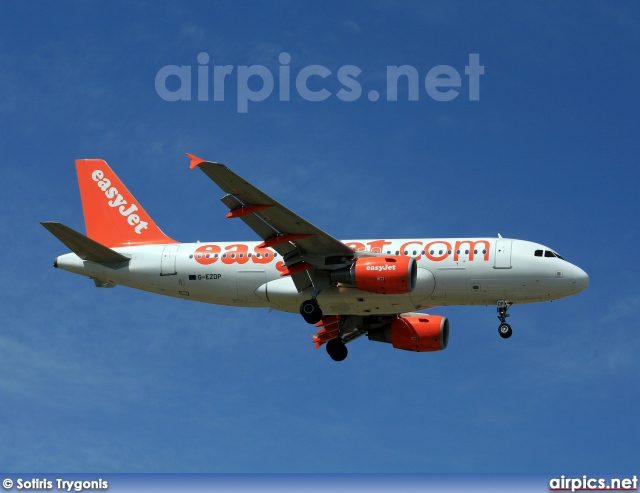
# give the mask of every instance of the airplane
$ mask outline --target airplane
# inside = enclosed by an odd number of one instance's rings
[[[343,361],[348,355],[347,344],[366,334],[369,340],[392,344],[394,348],[418,352],[445,350],[449,339],[449,321],[446,317],[422,312],[437,306],[472,305],[496,306],[499,322],[498,334],[505,339],[512,335],[508,310],[513,304],[551,301],[579,293],[589,285],[589,275],[547,246],[523,240],[487,237],[338,240],[282,205],[223,165],[188,154],[191,169],[199,169],[225,192],[221,200],[229,210],[226,218],[239,218],[260,237],[262,241],[179,243],[164,234],[103,159],[75,160],[86,229],[86,236],[58,222],[40,223],[72,251],[54,259],[54,267],[91,278],[99,289],[121,285],[158,294],[213,304],[271,309],[301,314],[304,320],[318,329],[312,340],[317,349],[323,345],[334,361]]]

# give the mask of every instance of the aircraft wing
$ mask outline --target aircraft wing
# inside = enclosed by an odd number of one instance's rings
[[[305,289],[309,285],[306,266],[341,264],[354,256],[354,250],[296,214],[251,184],[222,164],[202,160],[187,153],[191,161],[191,168],[199,168],[227,194],[221,200],[230,210],[228,218],[239,217],[264,240],[263,246],[272,248],[283,256],[285,264],[291,271],[294,282],[299,290]],[[312,259],[311,264],[307,263]]]

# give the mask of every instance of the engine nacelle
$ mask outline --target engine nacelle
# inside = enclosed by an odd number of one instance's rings
[[[351,266],[331,273],[331,281],[354,285],[364,291],[382,294],[403,294],[411,292],[416,287],[417,271],[417,265],[414,257],[402,256],[386,256],[382,257],[363,257],[356,259]]]
[[[449,323],[447,318],[443,316],[426,315],[422,316],[399,317],[392,321],[390,330],[391,334],[391,343],[395,348],[419,352],[426,352],[442,350],[446,348],[448,344],[449,332]]]
[[[446,348],[448,344],[449,332],[449,323],[446,317],[434,315],[416,315],[412,316],[400,317],[393,319],[390,326],[383,330],[369,331],[368,336],[370,340],[391,343],[394,348],[418,352],[425,352],[438,351]]]

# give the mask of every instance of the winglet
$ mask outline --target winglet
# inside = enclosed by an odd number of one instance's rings
[[[190,161],[190,169],[193,169],[206,161],[193,155],[188,153],[186,153],[187,157],[189,157]]]

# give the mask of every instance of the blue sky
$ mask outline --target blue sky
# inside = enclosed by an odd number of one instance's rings
[[[9,471],[194,472],[514,472],[545,473],[638,472],[640,341],[637,318],[639,309],[638,206],[640,6],[634,2],[439,2],[328,2],[318,4],[287,2],[216,3],[212,2],[5,2],[0,7],[0,112],[2,179],[0,230],[3,238],[2,327],[0,334],[0,467]],[[255,239],[243,222],[225,220],[220,190],[201,173],[189,171],[185,152],[223,163],[337,238],[375,238],[505,236],[545,243],[588,272],[592,283],[584,293],[562,301],[511,308],[514,336],[507,341],[498,337],[494,306],[433,309],[451,319],[451,338],[446,352],[418,355],[361,339],[350,345],[350,357],[338,365],[312,346],[309,326],[292,314],[190,303],[126,289],[99,290],[90,280],[51,268],[53,258],[66,250],[38,222],[51,219],[84,230],[73,159],[105,158],[168,236],[182,241]],[[282,52],[289,53],[292,79],[306,66],[321,65],[332,71],[327,79],[308,79],[311,90],[327,89],[332,95],[322,102],[305,101],[291,86],[291,101],[279,101],[278,86],[265,101],[249,103],[247,113],[237,113],[237,67],[262,65],[277,77]],[[207,52],[209,66],[235,66],[222,102],[197,100],[197,56]],[[192,66],[192,101],[166,102],[155,89],[156,74],[167,65]],[[445,64],[462,74],[458,97],[446,103],[432,99],[423,85],[427,72]],[[395,102],[384,99],[387,66],[415,66],[420,78],[418,101],[409,101],[403,88]],[[358,67],[362,96],[351,103],[338,99],[338,69],[349,64]],[[484,67],[478,101],[469,101],[469,79],[463,73],[472,52]],[[383,95],[377,102],[367,99],[370,89]],[[177,90],[175,76],[166,87]]]

